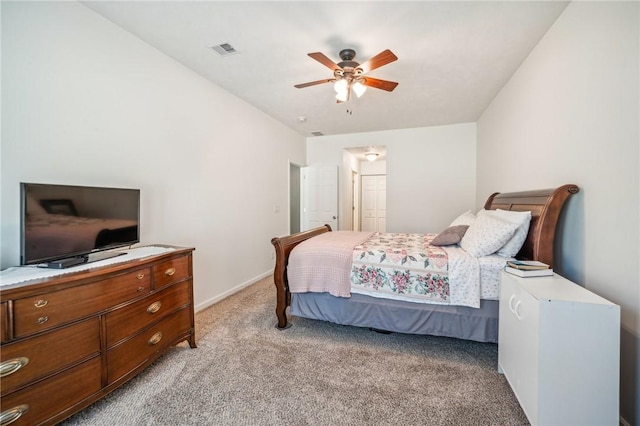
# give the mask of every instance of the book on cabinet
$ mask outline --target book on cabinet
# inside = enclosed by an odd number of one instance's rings
[[[539,270],[550,269],[550,265],[539,261],[515,260],[510,260],[506,262],[508,266],[515,269],[524,270]]]
[[[526,278],[529,277],[534,277],[549,276],[553,275],[553,269],[549,268],[545,269],[535,269],[527,270],[517,269],[509,266],[505,266],[505,271],[513,275]]]

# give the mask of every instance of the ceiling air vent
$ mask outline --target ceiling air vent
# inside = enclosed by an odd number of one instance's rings
[[[311,135],[316,136],[323,136],[323,133],[320,131],[313,131],[312,130]]]
[[[222,43],[222,44],[210,47],[212,48],[212,49],[222,56],[227,56],[232,54],[237,53],[236,49],[228,43]]]

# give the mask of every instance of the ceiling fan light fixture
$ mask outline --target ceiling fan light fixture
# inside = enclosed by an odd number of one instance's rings
[[[379,155],[380,154],[372,149],[371,149],[367,151],[364,155],[367,160],[371,162],[375,161],[378,157]]]
[[[334,85],[334,89],[336,92],[336,99],[340,102],[348,102],[349,98],[350,85],[347,79],[341,78],[336,81]]]
[[[361,97],[365,92],[367,88],[362,82],[358,81],[356,81],[353,85],[353,89],[357,96],[357,97]]]
[[[348,89],[348,83],[346,79],[339,79],[335,82],[334,86],[334,90],[339,94],[344,93],[346,93]]]
[[[369,86],[390,92],[394,90],[398,83],[394,82],[370,77],[366,77],[366,73],[399,59],[389,49],[385,50],[371,58],[362,64],[354,61],[356,51],[352,49],[344,49],[338,54],[343,61],[336,63],[321,52],[314,52],[307,55],[333,71],[333,78],[313,81],[306,83],[294,85],[297,88],[302,88],[330,82],[334,82],[334,88],[338,102],[348,102],[352,88],[357,97],[361,97]]]
[[[338,92],[336,95],[336,99],[341,102],[347,102],[349,97],[348,94],[348,90],[344,90],[346,91]]]

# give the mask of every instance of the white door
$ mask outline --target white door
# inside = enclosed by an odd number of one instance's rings
[[[302,181],[303,204],[302,213],[302,231],[329,224],[333,230],[338,230],[338,170],[337,166],[310,166],[301,169]]]
[[[361,226],[362,231],[379,232],[386,232],[386,175],[371,175],[367,176],[362,176],[362,181],[361,192],[362,196],[361,211],[362,211]]]
[[[351,229],[354,231],[358,231],[360,228],[360,203],[359,184],[358,173],[352,170],[352,176],[351,189],[352,193],[351,202],[351,207],[352,225]]]

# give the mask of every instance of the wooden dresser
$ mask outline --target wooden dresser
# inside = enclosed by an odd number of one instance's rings
[[[192,348],[196,348],[194,328],[192,259],[193,248],[176,248],[170,252],[45,279],[0,287],[0,425],[47,425],[57,423],[93,403],[135,376],[173,345],[186,340]]]

